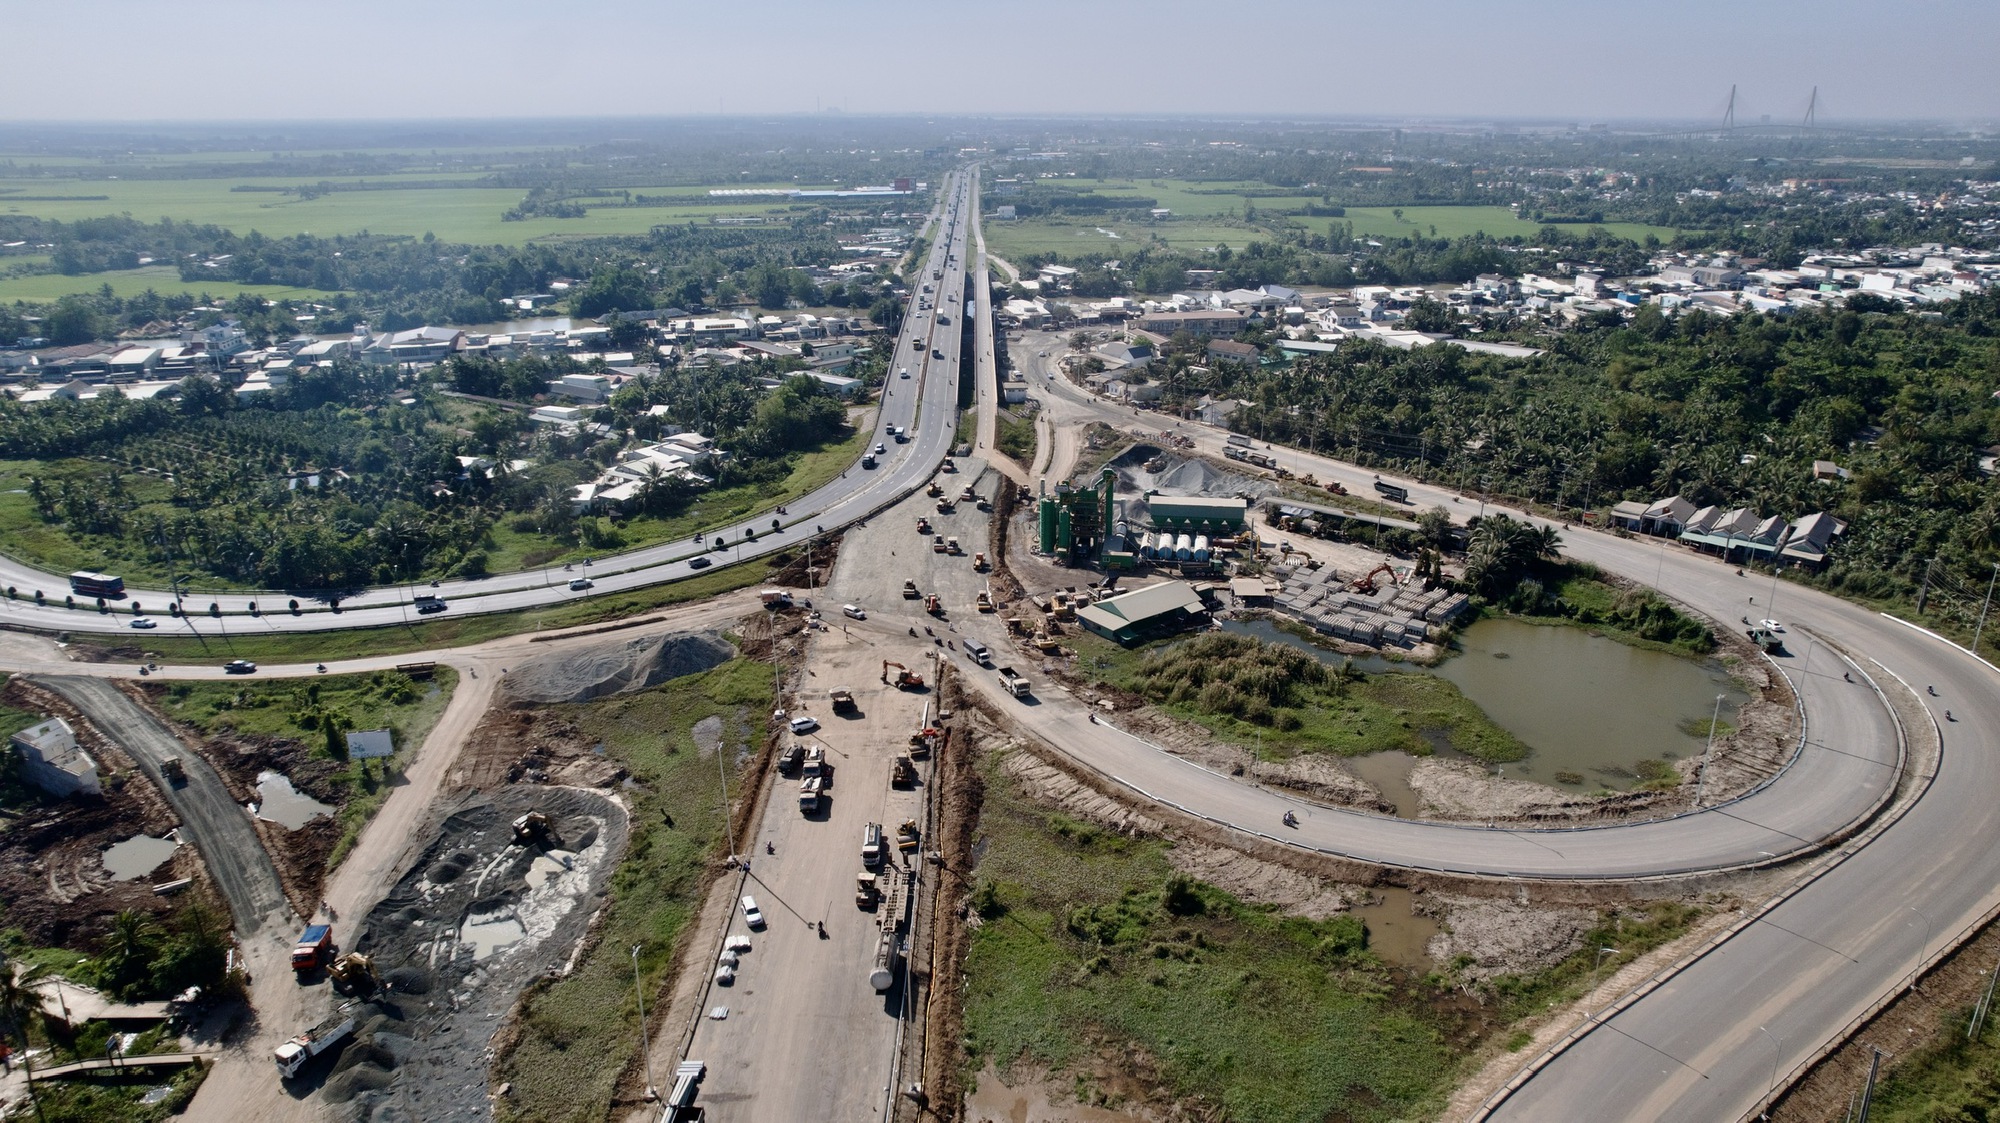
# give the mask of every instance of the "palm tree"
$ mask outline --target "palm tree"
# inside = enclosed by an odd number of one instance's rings
[[[25,1051],[28,1046],[26,1015],[42,1010],[42,996],[35,985],[48,974],[46,967],[39,965],[25,965],[18,967],[8,964],[0,967],[0,1032],[13,1031]]]

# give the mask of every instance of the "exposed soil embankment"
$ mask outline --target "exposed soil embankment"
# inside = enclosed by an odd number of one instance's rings
[[[11,679],[0,693],[0,700],[17,709],[63,718],[75,733],[82,748],[97,762],[103,795],[95,797],[48,798],[7,813],[4,829],[0,829],[0,901],[5,903],[4,925],[22,930],[30,944],[96,951],[95,941],[108,930],[110,918],[124,909],[163,914],[176,906],[173,898],[152,893],[152,884],[184,877],[205,877],[196,848],[182,845],[167,864],[138,879],[116,881],[103,864],[104,849],[135,836],[164,837],[181,823],[155,787],[120,749],[100,735],[65,698],[20,679]]]

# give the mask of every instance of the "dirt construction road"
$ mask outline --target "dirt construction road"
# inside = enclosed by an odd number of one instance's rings
[[[247,942],[271,927],[286,929],[293,916],[278,875],[261,844],[249,814],[235,802],[219,776],[162,721],[106,679],[52,676],[36,680],[72,701],[104,735],[123,748],[164,792],[183,822],[183,830],[199,852],[209,872],[228,903],[238,932]],[[177,786],[165,783],[160,774],[161,763],[171,757],[182,760],[186,783]]]

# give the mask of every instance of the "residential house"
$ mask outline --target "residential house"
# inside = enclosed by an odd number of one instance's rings
[[[80,794],[101,795],[96,762],[80,747],[71,728],[61,718],[52,718],[12,735],[9,743],[20,759],[20,768],[23,778],[53,795],[64,797]]]
[[[1800,517],[1788,526],[1785,544],[1778,554],[1781,559],[1817,569],[1826,562],[1833,541],[1847,530],[1846,522],[1823,512],[1819,512]]]
[[[1241,332],[1250,320],[1249,313],[1242,309],[1196,309],[1198,310],[1153,312],[1141,317],[1137,326],[1142,330],[1171,336],[1184,331],[1197,336],[1233,336]]]
[[[1235,340],[1210,340],[1206,349],[1206,358],[1212,362],[1231,362],[1255,368],[1261,357],[1261,351],[1254,345]]]

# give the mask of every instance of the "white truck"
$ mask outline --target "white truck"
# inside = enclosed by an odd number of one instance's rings
[[[1030,685],[1028,681],[1020,676],[1013,667],[1003,667],[997,670],[1002,683],[1012,696],[1019,698],[1028,696],[1030,692]]]
[[[293,1037],[274,1049],[274,1059],[282,1077],[288,1079],[294,1077],[309,1060],[345,1041],[356,1030],[356,1020],[345,1006],[310,1029]]]

